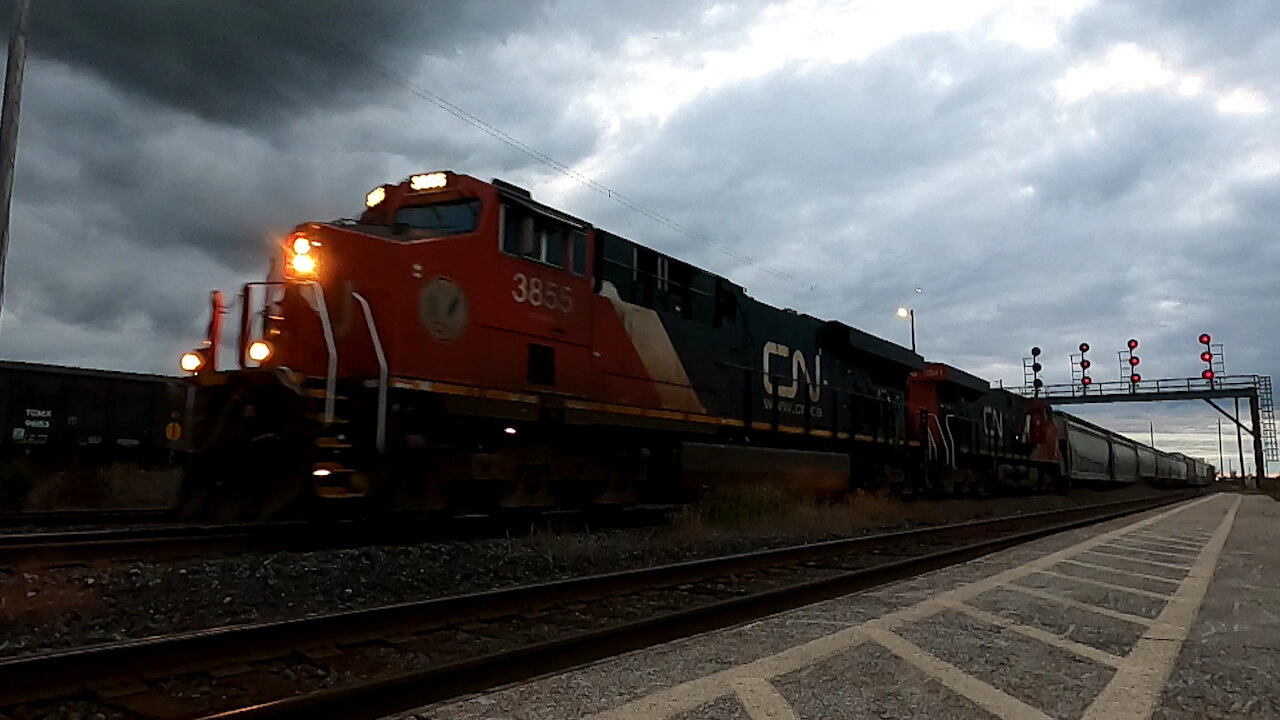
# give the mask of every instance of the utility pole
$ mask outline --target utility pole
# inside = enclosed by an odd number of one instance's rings
[[[1149,420],[1150,443],[1151,447],[1155,448],[1154,439],[1154,430],[1153,421]]]
[[[26,36],[30,14],[30,0],[17,0],[14,11],[13,26],[11,30],[8,49],[8,59],[2,104],[0,108],[0,316],[2,316],[5,270],[10,234],[10,218],[17,145],[21,93],[26,53]]]
[[[1251,481],[1246,483],[1246,488],[1251,490],[1260,488],[1263,479],[1266,475],[1266,464],[1263,443],[1258,394],[1256,392],[1249,397],[1250,406],[1254,452],[1255,478]]]
[[[1218,467],[1220,470],[1224,468],[1224,460],[1223,445],[1222,430],[1221,417],[1219,417],[1217,421],[1218,429],[1219,451],[1219,465]]]
[[[1237,429],[1237,440],[1238,446],[1240,474],[1242,479],[1245,477],[1245,465],[1243,449],[1242,432],[1242,427],[1239,421],[1240,416],[1239,401],[1238,397],[1234,399],[1235,409],[1235,421]],[[1246,481],[1246,487],[1248,486]]]

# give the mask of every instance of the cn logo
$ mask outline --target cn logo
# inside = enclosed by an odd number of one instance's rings
[[[800,379],[803,378],[808,390],[808,395],[811,402],[817,403],[821,397],[821,350],[816,354],[811,377],[804,353],[800,350],[791,351],[787,346],[774,342],[766,342],[763,347],[762,366],[763,370],[762,381],[766,395],[773,396],[774,386],[771,380],[771,356],[778,356],[784,359],[790,357],[790,383],[784,386],[780,384],[777,389],[777,394],[780,399],[789,400],[795,398],[799,392]]]
[[[984,427],[987,434],[994,438],[1003,437],[1004,433],[1004,416],[994,408],[989,406],[984,406],[983,410],[984,420]],[[1028,416],[1028,425],[1030,421],[1030,416]]]

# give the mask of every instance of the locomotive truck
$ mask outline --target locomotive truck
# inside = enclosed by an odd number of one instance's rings
[[[767,305],[726,279],[543,204],[517,185],[444,171],[424,173],[372,189],[358,219],[303,223],[285,238],[266,281],[246,283],[236,298],[235,370],[218,371],[222,316],[229,311],[215,291],[205,344],[180,360],[195,387],[187,472],[191,507],[224,515],[270,516],[283,511],[363,513],[385,510],[496,507],[581,507],[683,499],[724,484],[769,482],[820,495],[837,495],[857,486],[906,493],[981,492],[1001,485],[1043,490],[1085,479],[1062,454],[1073,431],[1044,402],[993,389],[986,381],[845,324]]]

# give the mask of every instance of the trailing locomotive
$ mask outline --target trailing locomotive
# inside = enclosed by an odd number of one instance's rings
[[[197,502],[237,514],[267,515],[298,504],[361,512],[383,508],[536,507],[617,504],[688,497],[711,485],[767,479],[819,494],[839,494],[853,485],[909,491],[978,490],[983,482],[1039,487],[1062,483],[1059,434],[1046,405],[999,391],[957,369],[926,362],[908,349],[843,324],[761,304],[732,282],[537,202],[521,187],[435,171],[374,188],[359,219],[299,225],[283,244],[278,272],[241,290],[235,371],[216,370],[223,305],[216,294],[206,345],[181,360],[195,383],[193,448],[186,468]]]

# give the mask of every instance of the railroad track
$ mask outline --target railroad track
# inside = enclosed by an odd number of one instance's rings
[[[571,530],[582,527],[637,527],[662,523],[677,506],[666,505],[642,507],[606,513],[572,512],[546,512],[531,514],[436,516],[405,514],[387,516],[376,520],[290,521],[212,525],[159,523],[62,531],[0,532],[0,567],[34,568],[84,564],[95,561],[133,559],[159,560],[242,551],[302,551],[486,537],[510,537],[538,528]]]
[[[925,572],[1056,532],[1184,500],[1200,493],[1188,492],[798,546],[287,621],[231,627],[0,660],[0,713],[15,717],[40,716],[49,708],[79,702],[85,714],[162,719],[211,718],[372,718],[684,636],[721,627]]]
[[[230,525],[199,525],[157,524],[64,531],[14,532],[0,534],[0,566],[46,567],[64,564],[77,564],[96,560],[144,557],[151,559],[183,556],[195,553],[206,553],[266,545],[272,542],[295,538],[300,540],[307,527],[304,522]]]
[[[70,525],[99,525],[111,523],[131,523],[152,521],[169,517],[176,513],[172,507],[147,507],[145,508],[123,508],[107,510],[86,508],[50,510],[6,511],[0,513],[0,529],[7,530],[14,527],[62,527]]]

